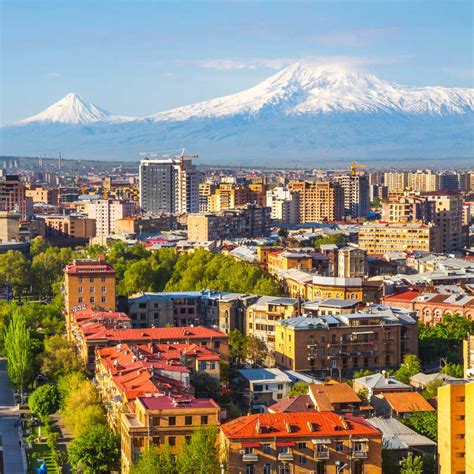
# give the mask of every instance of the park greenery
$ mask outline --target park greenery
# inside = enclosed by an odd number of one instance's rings
[[[418,356],[411,354],[406,354],[403,359],[403,361],[399,369],[393,373],[393,377],[400,382],[410,386],[410,377],[421,372],[421,364]]]
[[[305,382],[296,382],[291,388],[288,394],[288,397],[294,397],[302,395],[306,395],[308,392],[309,384]]]
[[[437,421],[437,412],[415,412],[400,420],[404,423],[404,424],[411,428],[415,431],[429,438],[434,441],[437,441],[438,432]]]

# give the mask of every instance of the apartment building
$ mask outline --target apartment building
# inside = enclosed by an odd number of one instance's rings
[[[178,157],[160,157],[154,153],[140,161],[139,177],[140,183],[140,208],[146,212],[187,213],[199,213],[199,174],[191,159]]]
[[[116,221],[133,215],[136,211],[136,206],[134,202],[130,202],[118,200],[111,200],[105,199],[103,200],[91,201],[88,206],[88,218],[96,220],[96,234],[98,237],[107,236],[114,234],[116,230]]]
[[[262,473],[267,474],[278,473],[282,474],[299,473],[303,474],[318,473],[336,474],[343,470],[355,474],[381,474],[381,453],[382,437],[381,432],[373,427],[365,419],[348,415],[337,415],[333,413],[314,413],[271,413],[251,415],[235,419],[222,425],[220,429],[220,443],[223,450],[223,461],[228,472],[252,474]]]
[[[441,189],[441,184],[440,175],[436,173],[431,170],[418,170],[418,171],[407,174],[407,185],[411,190],[421,192],[428,192],[437,191]]]
[[[242,238],[249,238],[265,236],[269,234],[271,225],[270,208],[262,207],[253,204],[249,204],[244,207],[239,209],[229,210],[216,214],[192,214],[188,216],[188,239],[191,241],[209,241]]]
[[[345,246],[337,250],[337,278],[364,278],[368,271],[367,254],[366,250],[353,246]]]
[[[213,399],[196,399],[191,397],[178,399],[168,396],[138,397],[134,403],[134,412],[125,413],[121,415],[120,435],[121,439],[121,473],[128,474],[132,465],[144,451],[154,446],[158,447],[165,444],[170,448],[172,454],[176,455],[182,447],[190,438],[196,428],[208,425],[218,426],[220,422],[220,407]]]
[[[403,223],[372,222],[368,222],[359,227],[359,247],[367,251],[368,255],[382,255],[388,252],[397,251],[412,252],[417,251],[438,252],[442,252],[441,230],[440,226],[431,223],[427,224],[421,222]]]
[[[76,259],[72,264],[68,264],[64,270],[65,277],[64,288],[65,293],[66,325],[68,332],[68,336],[70,334],[71,314],[75,311],[88,308],[106,311],[115,311],[116,303],[116,288],[115,271],[112,266],[108,264],[102,259]]]
[[[76,215],[48,215],[43,218],[45,225],[45,238],[50,240],[63,239],[89,239],[96,236],[96,220],[82,216]]]
[[[289,190],[298,195],[299,203],[299,219],[301,223],[312,222],[333,221],[337,221],[342,219],[344,215],[344,191],[341,185],[337,183],[312,181],[290,181],[289,186]]]
[[[388,202],[382,203],[382,217],[384,221],[400,223],[405,222],[421,221],[427,223],[431,220],[430,206],[426,197],[418,193],[404,192],[403,196],[394,198]]]
[[[298,300],[291,298],[276,297],[266,296],[262,296],[253,304],[248,307],[246,313],[246,322],[244,335],[253,335],[264,341],[270,353],[273,353],[275,346],[275,326],[276,322],[295,316],[298,311]]]
[[[438,461],[440,474],[451,474],[470,473],[474,472],[474,429],[474,382],[467,383],[462,381],[458,383],[453,382],[439,388],[437,397],[438,415]]]
[[[279,222],[280,224],[295,225],[299,223],[300,214],[299,207],[299,194],[288,190],[282,187],[277,187],[267,192],[266,199],[266,205],[271,208],[271,218]]]
[[[33,187],[25,190],[25,196],[32,199],[33,203],[45,203],[54,206],[59,206],[59,189],[53,188]]]
[[[430,213],[432,221],[440,228],[441,237],[440,251],[444,253],[462,249],[465,245],[462,222],[463,218],[463,199],[461,193],[454,191],[438,191],[425,193],[430,206]]]
[[[384,185],[387,186],[389,193],[401,193],[405,191],[408,185],[408,177],[406,172],[385,172],[384,175]]]
[[[25,219],[31,213],[32,209],[27,209],[26,189],[25,185],[20,176],[16,175],[7,175],[0,178],[0,211],[15,212],[19,213],[22,219]],[[31,203],[31,198],[29,198],[29,202]]]
[[[459,294],[443,294],[428,291],[422,292],[410,290],[396,294],[384,296],[383,301],[384,304],[396,306],[414,311],[418,314],[420,321],[427,325],[433,326],[442,321],[443,314],[458,314],[474,321],[474,296]]]
[[[344,215],[351,218],[366,217],[370,210],[370,204],[369,181],[367,175],[353,174],[343,174],[334,176],[334,182],[339,183],[344,191]]]
[[[294,268],[304,271],[310,271],[313,267],[313,253],[282,250],[267,253],[266,263],[267,271],[271,274],[275,274],[280,270],[286,270]]]
[[[363,369],[375,370],[399,366],[405,354],[417,354],[418,342],[417,319],[408,313],[386,308],[386,310],[360,313],[353,313],[334,315],[300,316],[275,322],[275,358],[277,366],[299,371],[308,371],[324,377],[337,377],[341,375],[349,375],[355,371]]]
[[[474,335],[468,334],[466,339],[463,342],[463,355],[464,377],[467,379],[474,379]]]

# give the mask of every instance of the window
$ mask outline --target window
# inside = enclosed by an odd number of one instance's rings
[[[78,289],[78,293],[83,293],[83,287],[79,287]]]
[[[103,276],[101,279],[102,282],[105,282],[106,280],[105,276],[104,278]]]
[[[78,303],[83,303],[83,298],[81,297],[78,298]]]
[[[299,450],[306,449],[306,446],[307,448],[306,442],[298,442],[297,446]]]
[[[102,287],[101,288],[102,293],[106,293],[106,287],[104,286]]]
[[[252,464],[248,464],[247,466],[246,464],[246,474],[253,474],[255,473],[254,466]]]
[[[80,284],[81,283],[83,282],[83,278],[81,277],[80,276],[78,280]]]
[[[204,361],[200,361],[199,364],[199,370],[201,371],[205,371],[207,366],[207,363]]]
[[[263,474],[272,474],[272,465],[270,464],[264,464],[263,467]]]
[[[306,456],[304,455],[299,455],[298,458],[299,463],[302,464],[306,464],[307,460],[306,461]]]
[[[146,309],[146,303],[139,303],[139,308],[142,309]]]
[[[253,454],[254,452],[254,448],[250,447],[244,448],[245,450],[245,454]]]
[[[336,451],[339,452],[343,452],[344,448],[344,446],[343,442],[339,441],[337,442],[336,443]]]
[[[279,390],[283,390],[283,384],[278,384],[277,389]]]
[[[90,297],[90,303],[95,303],[95,298],[94,297]]]
[[[192,416],[185,416],[185,425],[192,425]]]
[[[185,436],[185,443],[188,444],[191,442],[191,436],[187,435],[189,436]]]
[[[214,347],[215,349],[219,349],[220,347],[220,341],[215,341],[214,343]]]
[[[174,436],[169,436],[168,439],[168,444],[171,446],[175,446],[176,444],[176,437]]]
[[[216,366],[216,363],[214,362],[210,362],[209,365],[209,369],[211,370],[215,370]]]
[[[201,425],[207,425],[208,423],[208,416],[206,415],[202,415],[201,418]]]
[[[271,453],[271,445],[267,443],[263,444],[261,446],[262,451],[267,454]]]
[[[92,276],[90,279],[89,277],[89,282],[92,283],[94,282],[94,278]]]
[[[101,298],[101,302],[104,303],[106,302],[106,297],[102,296]]]
[[[176,417],[174,416],[170,416],[168,420],[168,425],[171,426],[175,426],[176,424]]]

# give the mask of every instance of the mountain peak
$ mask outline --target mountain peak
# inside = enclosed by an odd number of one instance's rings
[[[133,117],[128,117],[116,116],[86,100],[73,91],[41,112],[16,123],[18,125],[22,125],[34,123],[50,123],[74,125],[87,125],[99,122],[111,123],[112,122],[121,122],[133,120]]]

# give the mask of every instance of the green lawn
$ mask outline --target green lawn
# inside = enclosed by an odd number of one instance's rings
[[[31,459],[31,454],[34,452],[38,453],[41,458],[46,461],[47,470],[48,474],[51,473],[57,473],[59,472],[56,464],[52,457],[52,453],[51,450],[45,442],[40,444],[34,444],[32,450],[28,450],[28,461],[29,467],[28,474],[35,474],[36,472],[35,467],[39,467],[40,463]]]

